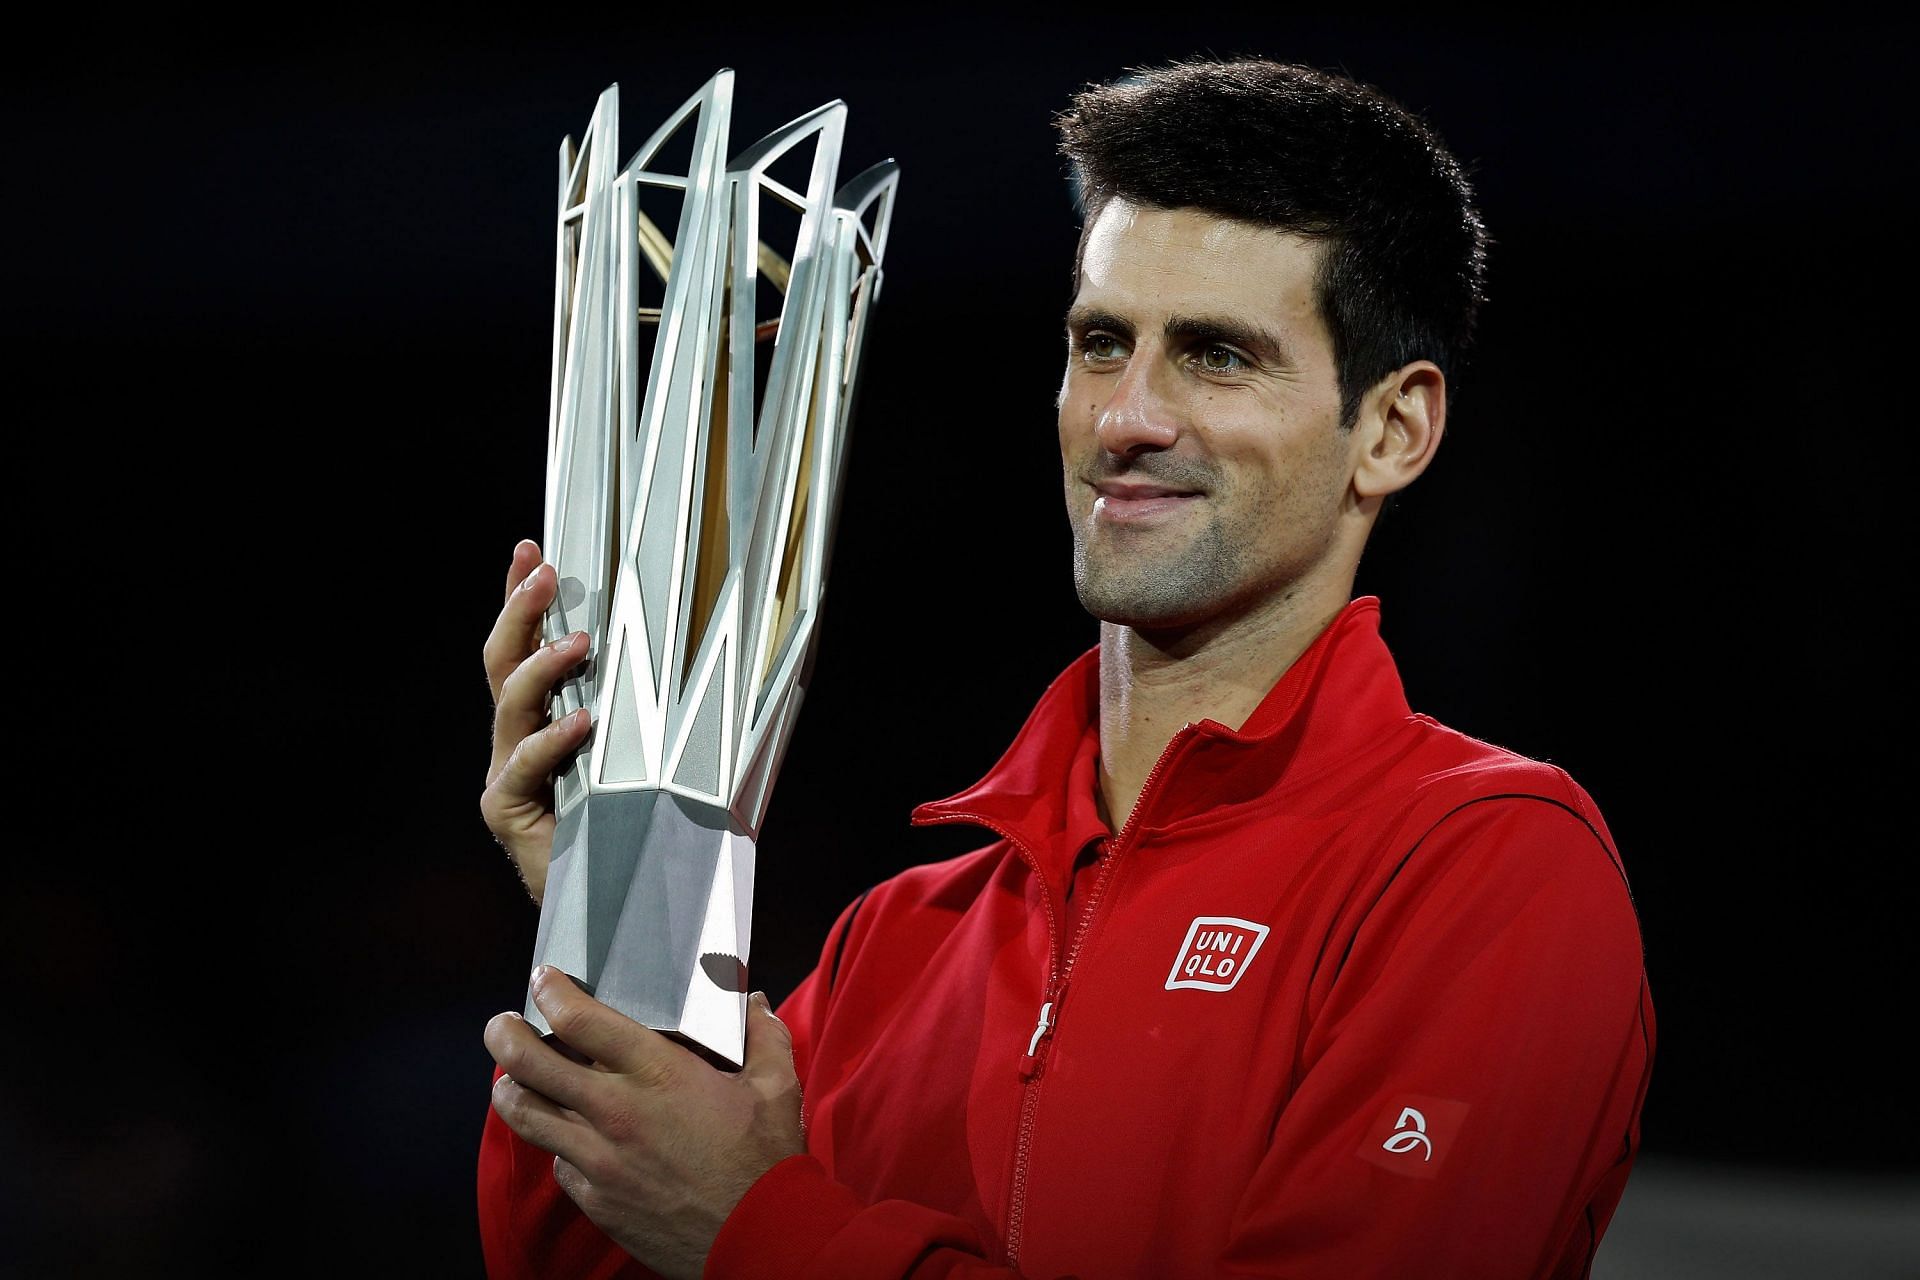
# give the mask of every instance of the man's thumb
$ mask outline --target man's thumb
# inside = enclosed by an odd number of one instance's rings
[[[750,1069],[778,1067],[791,1074],[793,1067],[792,1037],[789,1029],[774,1013],[764,991],[749,994],[745,1034],[746,1066]]]

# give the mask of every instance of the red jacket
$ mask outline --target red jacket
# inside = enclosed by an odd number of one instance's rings
[[[1637,924],[1618,855],[1594,803],[1563,771],[1472,739],[1410,711],[1378,628],[1378,600],[1355,599],[1287,672],[1238,733],[1206,720],[1173,736],[1122,832],[1112,835],[1094,809],[1098,676],[1094,649],[1051,685],[1004,757],[976,787],[915,810],[915,823],[979,823],[1000,838],[975,854],[911,869],[879,885],[841,914],[814,970],[778,1012],[792,1030],[808,1116],[809,1151],[769,1170],[728,1218],[708,1262],[709,1277],[1031,1276],[1583,1277],[1633,1162],[1655,1031]],[[492,1276],[642,1274],[557,1191],[548,1158],[489,1115],[480,1165],[482,1234]]]

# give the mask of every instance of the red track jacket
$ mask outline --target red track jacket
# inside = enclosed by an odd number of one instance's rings
[[[1000,838],[975,854],[902,872],[847,908],[828,936],[819,965],[778,1011],[793,1033],[808,1116],[809,1151],[769,1170],[729,1217],[708,1260],[709,1277],[967,1277],[1572,1277],[1585,1275],[1633,1162],[1655,1035],[1637,923],[1618,856],[1594,803],[1562,770],[1471,739],[1411,711],[1378,630],[1378,599],[1355,599],[1281,679],[1239,733],[1205,720],[1173,736],[1122,832],[1111,834],[1094,808],[1099,655],[1090,650],[1050,686],[1001,762],[974,788],[915,810],[915,823],[979,823]],[[551,1160],[488,1115],[479,1172],[483,1243],[492,1277],[647,1275],[583,1218],[551,1179]]]

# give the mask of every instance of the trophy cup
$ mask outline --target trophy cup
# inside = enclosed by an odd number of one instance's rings
[[[561,143],[552,386],[543,544],[560,586],[543,626],[547,640],[585,630],[591,659],[556,691],[554,716],[588,706],[596,729],[554,783],[557,823],[534,960],[559,967],[601,1001],[730,1068],[742,1065],[756,841],[771,789],[808,682],[867,315],[876,298],[899,169],[887,160],[834,189],[847,107],[837,99],[793,121],[726,161],[733,72],[723,69],[651,135],[624,168],[619,164],[617,84],[601,94],[580,145]],[[530,1000],[525,1015],[544,1035],[552,1031]]]

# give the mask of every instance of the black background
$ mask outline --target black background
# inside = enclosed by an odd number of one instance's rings
[[[514,540],[538,533],[550,339],[554,151],[615,79],[634,141],[724,64],[738,69],[735,147],[834,95],[852,106],[843,175],[889,154],[904,168],[814,682],[765,827],[754,944],[755,982],[780,997],[806,972],[836,911],[881,876],[971,846],[971,832],[908,830],[910,805],[970,784],[997,756],[1046,681],[1096,637],[1073,598],[1051,418],[1076,224],[1048,120],[1077,85],[1177,55],[1252,52],[1349,72],[1427,115],[1472,169],[1492,238],[1490,300],[1438,462],[1375,533],[1358,589],[1376,594],[1415,709],[1572,771],[1605,810],[1635,887],[1661,1029],[1644,1148],[1677,1157],[1858,1170],[1914,1169],[1891,1030],[1909,1021],[1909,845],[1892,818],[1908,782],[1904,559],[1893,550],[1912,399],[1901,228],[1912,223],[1905,29],[1829,24],[1333,22],[1216,6],[1148,21],[1107,5],[1061,17],[805,18],[770,26],[700,14],[617,27],[559,12],[526,29],[348,23],[266,30],[180,23],[68,31],[5,53],[15,639],[18,846],[3,909],[15,1005],[0,1104],[0,1241],[37,1274],[205,1269],[478,1271],[470,1178],[491,1068],[479,1034],[490,1013],[519,1005],[536,916],[478,818],[490,713],[478,655]]]

